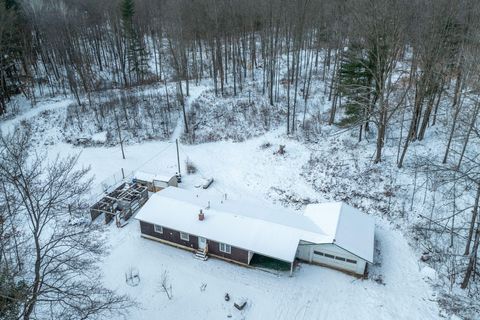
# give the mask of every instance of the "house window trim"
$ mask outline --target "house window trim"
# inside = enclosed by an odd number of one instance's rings
[[[190,234],[184,232],[180,232],[180,239],[184,241],[190,241]]]
[[[223,243],[219,243],[219,251],[223,253],[230,254],[231,254],[231,246],[227,244]],[[222,250],[222,245],[225,248],[223,249]]]
[[[163,227],[160,225],[158,225],[154,224],[154,232],[159,234],[163,234]]]

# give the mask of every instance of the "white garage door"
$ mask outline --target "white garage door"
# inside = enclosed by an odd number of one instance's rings
[[[315,262],[327,265],[334,267],[343,269],[354,272],[356,271],[358,261],[354,259],[347,258],[339,255],[334,255],[334,254],[318,250],[313,251],[312,261]]]

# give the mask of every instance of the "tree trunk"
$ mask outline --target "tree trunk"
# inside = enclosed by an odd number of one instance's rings
[[[382,161],[382,150],[384,145],[384,141],[386,132],[387,121],[388,117],[388,111],[386,106],[385,105],[385,101],[383,97],[383,93],[381,91],[380,96],[380,113],[379,122],[377,125],[378,131],[377,135],[376,150],[376,155],[374,163],[378,163]]]
[[[477,187],[477,191],[475,199],[474,206],[472,212],[471,222],[470,223],[468,236],[467,237],[466,246],[465,250],[464,255],[469,255],[470,253],[470,248],[472,240],[474,230],[476,221],[478,216],[480,197],[480,183]]]
[[[475,271],[477,258],[480,239],[480,223],[477,222],[477,226],[476,229],[474,242],[473,246],[472,251],[470,254],[468,265],[465,274],[461,287],[463,289],[467,288],[468,285],[472,274]]]
[[[474,110],[469,128],[468,129],[467,133],[463,146],[460,156],[459,163],[458,161],[457,167],[459,168],[464,157],[465,152],[468,144],[471,133],[472,132],[475,125],[479,110],[480,104],[480,103],[477,102],[477,103]]]
[[[453,104],[454,112],[453,121],[450,132],[444,156],[442,163],[445,164],[447,161],[451,144],[454,134],[456,128],[456,124],[460,109],[460,101],[461,91],[462,83],[461,85],[462,79],[461,72],[459,72],[457,77],[456,86]]]

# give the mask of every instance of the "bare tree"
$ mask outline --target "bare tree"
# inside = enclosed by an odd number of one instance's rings
[[[160,289],[166,294],[168,299],[170,300],[173,298],[172,287],[169,277],[169,272],[166,270],[165,269],[162,273],[160,281]]]
[[[132,304],[127,297],[116,295],[114,291],[105,288],[101,285],[100,276],[96,262],[103,252],[103,247],[98,236],[98,231],[82,213],[85,208],[84,196],[89,189],[91,181],[87,176],[89,168],[76,169],[78,157],[72,156],[64,158],[57,157],[51,161],[31,148],[30,137],[26,130],[18,130],[13,134],[0,137],[0,177],[5,186],[4,205],[15,207],[17,217],[16,224],[11,226],[12,230],[18,230],[25,235],[25,241],[17,244],[26,252],[16,263],[21,265],[15,266],[21,271],[15,277],[25,285],[24,293],[20,300],[19,316],[25,320],[35,318],[86,319],[103,314],[122,314]]]

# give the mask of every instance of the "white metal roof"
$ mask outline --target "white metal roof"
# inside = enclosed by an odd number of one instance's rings
[[[334,238],[331,225],[338,224],[328,215],[333,220],[323,224],[324,230],[317,220],[306,215],[281,208],[273,208],[260,203],[231,200],[224,200],[220,197],[214,197],[174,187],[169,187],[152,195],[152,196],[136,215],[136,219],[158,225],[199,236],[285,261],[292,262],[295,258],[297,248],[300,240],[318,244],[323,243],[332,243]],[[205,220],[199,222],[198,215],[201,208],[205,215]],[[211,208],[206,209],[209,203]],[[349,225],[348,218],[345,223]],[[347,247],[343,249],[350,251]],[[348,232],[348,228],[344,229]]]
[[[134,175],[134,178],[142,181],[153,182],[154,180],[168,182],[174,175],[168,176],[170,175],[165,174],[161,175],[162,174],[157,174],[149,173],[141,171],[136,171]]]
[[[305,216],[309,217],[314,223],[332,238],[332,243],[373,264],[374,244],[374,233],[375,223],[373,218],[362,213],[358,210],[342,202],[332,202],[330,203],[309,204],[305,209]]]

